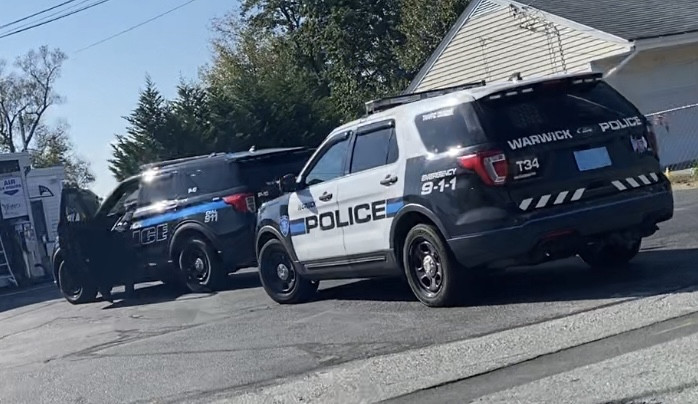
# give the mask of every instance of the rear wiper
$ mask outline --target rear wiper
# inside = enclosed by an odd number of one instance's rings
[[[595,106],[600,107],[615,114],[619,117],[623,117],[624,113],[608,107],[604,105],[598,103],[575,95],[569,94],[566,95],[575,99],[580,100]]]

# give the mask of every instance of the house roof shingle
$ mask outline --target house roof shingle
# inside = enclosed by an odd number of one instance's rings
[[[659,37],[694,32],[698,32],[698,0],[540,0],[517,0],[523,4],[628,40],[635,40]]]

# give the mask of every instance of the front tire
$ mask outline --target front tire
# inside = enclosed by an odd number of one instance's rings
[[[267,294],[276,302],[282,304],[294,304],[306,302],[312,299],[316,292],[318,287],[318,282],[312,282],[305,279],[297,273],[296,269],[287,251],[283,245],[279,240],[274,239],[267,242],[260,251],[259,256],[259,270],[261,282]]]
[[[594,247],[579,254],[582,259],[590,266],[594,269],[599,269],[615,271],[620,271],[626,269],[629,263],[640,251],[642,238],[634,239],[608,243],[598,247]]]
[[[190,292],[199,293],[214,291],[222,288],[228,275],[223,270],[223,266],[217,253],[213,247],[204,239],[197,237],[193,237],[184,242],[180,251],[178,260],[180,273],[183,279],[183,283]]]
[[[468,293],[464,290],[465,270],[456,261],[438,231],[432,225],[418,224],[408,232],[403,247],[403,265],[409,285],[415,296],[425,305],[431,307],[446,307],[454,305],[462,301],[461,297]]]
[[[88,279],[77,270],[69,267],[64,260],[59,263],[58,274],[58,286],[64,298],[70,303],[74,305],[88,303],[96,301],[97,293],[97,289],[93,282]]]

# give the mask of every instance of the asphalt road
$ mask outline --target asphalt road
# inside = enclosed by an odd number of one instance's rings
[[[406,285],[393,281],[324,282],[315,302],[296,306],[278,306],[265,296],[254,271],[233,275],[229,290],[211,295],[178,295],[161,285],[144,285],[137,290],[137,298],[130,301],[73,306],[61,300],[51,285],[0,296],[0,403],[54,403],[167,402],[207,401],[268,385],[280,380],[320,369],[339,368],[356,360],[491,335],[529,325],[541,324],[578,313],[594,313],[595,309],[617,305],[640,298],[670,294],[698,284],[698,241],[694,235],[698,224],[698,191],[676,192],[676,217],[645,243],[629,274],[614,276],[593,273],[577,259],[499,273],[482,280],[482,296],[477,306],[447,309],[429,309],[416,302]],[[564,360],[554,357],[534,368],[512,367],[477,385],[487,385],[476,391],[472,389],[473,380],[464,380],[401,397],[402,401],[437,402],[446,397],[475,400],[518,388],[609,359],[602,343],[588,352],[573,352]],[[697,327],[671,331],[677,325],[667,324],[655,345],[690,337]],[[616,351],[617,358],[654,347],[637,341],[647,339],[640,333],[627,335],[629,348]],[[512,384],[511,375],[533,374]]]

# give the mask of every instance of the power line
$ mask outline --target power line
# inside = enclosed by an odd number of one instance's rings
[[[67,17],[78,13],[97,6],[105,3],[112,0],[101,0],[68,13],[65,13],[57,17],[38,23],[29,26],[25,28],[17,29],[8,33],[0,35],[0,39],[4,38],[24,32],[37,27],[42,26],[47,24]]]
[[[10,29],[0,33],[0,36],[11,31],[9,30],[18,30],[29,26],[35,24],[45,21],[53,17],[69,11],[73,10],[86,3],[93,1],[94,0],[81,0],[81,1],[70,6],[54,12],[46,15],[42,17],[11,28]],[[71,1],[77,1],[73,0]]]
[[[128,28],[115,34],[98,41],[79,49],[74,52],[78,53],[86,50],[101,44],[117,37],[129,32],[149,23],[165,16],[171,13],[192,3],[198,0],[190,0],[186,2],[144,21]]]
[[[16,20],[3,25],[0,25],[0,29],[6,28],[10,26],[14,25],[18,23],[34,17],[45,13],[73,2],[78,0],[67,0],[69,1],[64,1],[64,2],[46,9],[40,11],[25,17]]]

